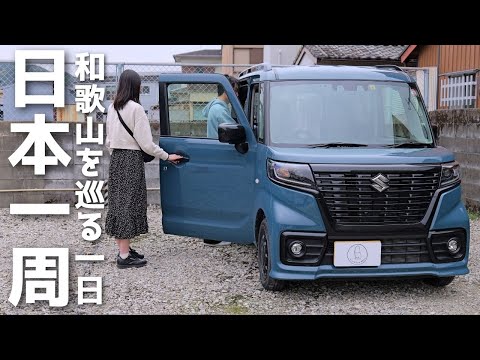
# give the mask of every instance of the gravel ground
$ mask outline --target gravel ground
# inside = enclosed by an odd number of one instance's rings
[[[234,245],[215,248],[204,246],[200,239],[163,235],[160,218],[160,208],[151,206],[148,210],[150,233],[138,238],[132,245],[147,256],[149,263],[144,268],[119,270],[115,265],[116,246],[114,240],[104,237],[93,244],[83,240],[81,234],[82,226],[75,211],[71,216],[11,216],[6,208],[0,210],[0,314],[480,314],[480,266],[479,262],[480,220],[471,221],[470,275],[459,277],[450,285],[445,288],[433,288],[417,280],[373,281],[310,281],[293,283],[281,293],[266,292],[259,283],[255,247],[251,245]],[[70,251],[70,285],[69,304],[62,308],[52,308],[44,301],[26,305],[24,295],[16,308],[8,300],[11,288],[12,272],[12,251],[13,247],[68,247]],[[77,305],[77,276],[103,276],[103,305]],[[74,261],[74,254],[94,254],[105,255],[105,262],[83,263]]]

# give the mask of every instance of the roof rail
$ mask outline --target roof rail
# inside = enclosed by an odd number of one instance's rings
[[[402,68],[396,65],[376,65],[374,66],[378,68],[393,69],[399,71],[404,72]]]
[[[243,76],[249,73],[257,71],[268,71],[272,69],[272,67],[270,63],[265,63],[267,62],[263,63],[257,64],[241,72],[240,71],[239,77]]]

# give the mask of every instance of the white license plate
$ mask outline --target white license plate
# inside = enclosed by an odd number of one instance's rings
[[[354,267],[377,266],[381,265],[381,241],[334,241],[334,266],[339,267]]]

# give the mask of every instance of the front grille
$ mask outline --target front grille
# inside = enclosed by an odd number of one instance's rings
[[[431,259],[427,247],[426,238],[420,238],[398,239],[385,239],[381,240],[381,264],[403,264],[408,263],[431,262]],[[333,265],[334,242],[329,240],[326,251],[321,264],[324,265]]]
[[[439,167],[431,167],[430,169],[421,171],[379,171],[365,170],[336,172],[328,171],[315,171],[316,184],[334,225],[376,225],[409,224],[419,223],[425,215],[433,196],[439,185],[441,172]],[[385,184],[389,187],[381,192],[374,188],[375,183],[372,179],[380,175],[384,175],[380,179],[389,179],[380,183],[380,188]]]

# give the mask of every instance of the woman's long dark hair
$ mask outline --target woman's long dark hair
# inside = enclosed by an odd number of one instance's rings
[[[140,103],[139,97],[140,93],[141,79],[138,73],[132,70],[128,69],[123,72],[120,77],[117,92],[114,101],[114,110],[121,110],[126,104],[130,99],[135,102]]]

